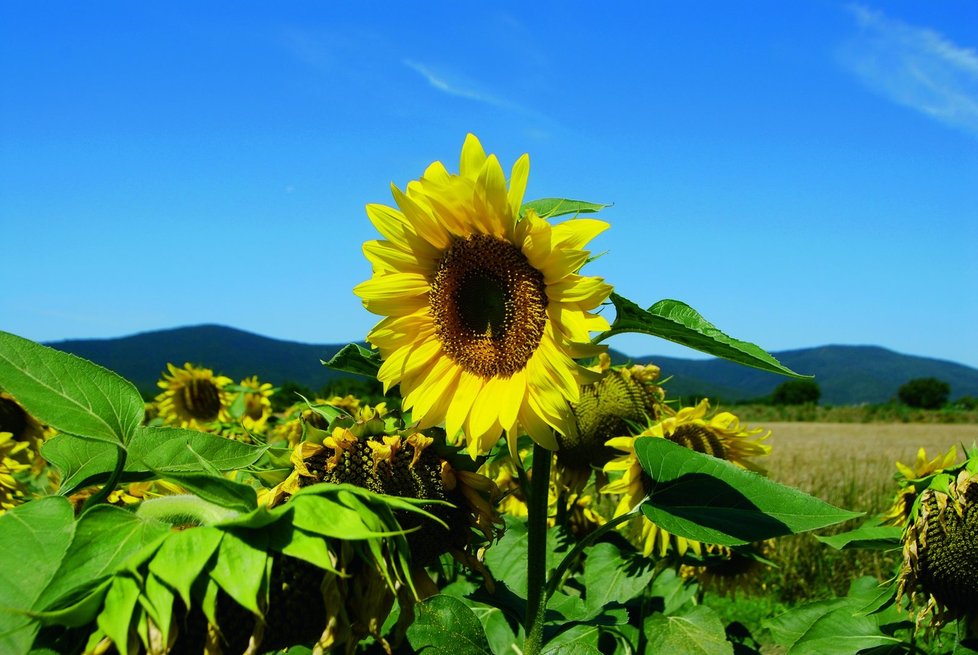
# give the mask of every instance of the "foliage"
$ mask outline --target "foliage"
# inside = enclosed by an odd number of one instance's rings
[[[789,380],[778,385],[772,393],[771,398],[772,405],[790,405],[817,404],[821,395],[821,391],[817,383],[813,380]]]
[[[947,403],[950,393],[950,385],[943,381],[932,377],[912,379],[899,387],[898,392],[898,397],[901,402],[911,407],[926,409],[938,409]]]

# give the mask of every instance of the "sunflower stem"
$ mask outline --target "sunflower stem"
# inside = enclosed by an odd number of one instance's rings
[[[526,634],[523,651],[524,655],[536,655],[543,649],[543,631],[548,595],[544,592],[547,574],[546,563],[547,524],[550,472],[552,457],[551,451],[534,443],[533,465],[528,497],[527,596],[527,608],[525,626]]]
[[[143,501],[136,509],[136,514],[141,518],[158,520],[177,525],[189,524],[194,525],[210,525],[239,516],[237,511],[219,506],[192,495],[175,495],[173,496],[164,496]]]
[[[82,507],[82,512],[96,505],[106,501],[109,496],[115,489],[124,471],[127,460],[128,452],[120,443],[117,448],[115,467],[106,483],[93,495],[86,500]]]
[[[556,591],[568,569],[573,565],[586,548],[604,534],[634,516],[637,510],[633,510],[619,516],[601,526],[579,540],[571,551],[566,555],[553,572],[546,585],[546,598],[549,599]]]

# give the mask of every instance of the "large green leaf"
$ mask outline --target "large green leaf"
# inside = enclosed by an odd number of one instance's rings
[[[645,632],[648,637],[647,653],[682,653],[686,655],[734,655],[733,644],[727,641],[723,624],[711,608],[701,605],[689,607],[673,615],[667,616],[657,613],[649,617],[645,623]]]
[[[216,470],[227,471],[245,468],[257,462],[267,447],[247,444],[218,436],[186,429],[141,426],[136,428],[128,447],[128,455],[122,481],[144,480],[152,476],[152,471],[165,472],[199,472],[202,459]],[[67,495],[82,487],[105,482],[115,467],[117,452],[115,445],[101,441],[61,434],[46,442],[42,447],[42,455],[61,472],[60,494]]]
[[[257,507],[257,494],[254,487],[226,478],[219,473],[204,471],[189,471],[181,470],[175,471],[159,470],[154,472],[160,477],[180,485],[193,494],[204,500],[224,508],[243,513],[249,512]]]
[[[504,519],[506,526],[504,535],[493,547],[486,550],[484,562],[495,579],[501,581],[515,594],[525,599],[527,595],[527,563],[528,531],[526,521],[505,514]],[[547,555],[546,570],[551,570],[555,568],[564,554],[559,547],[557,530],[552,529],[547,532]]]
[[[647,437],[634,440],[638,461],[651,478],[650,494],[640,508],[649,520],[671,533],[702,542],[733,546],[821,528],[857,517],[861,513],[840,509],[796,489],[782,485],[720,459],[694,451],[661,438]]]
[[[17,506],[0,516],[0,547],[5,563],[0,569],[0,653],[27,653],[41,625],[27,614],[37,608],[37,601],[56,574],[74,535],[75,527],[72,507],[67,499],[60,497],[47,497]]]
[[[28,413],[59,431],[115,443],[127,443],[144,416],[144,402],[136,389],[129,381],[102,367],[76,356],[53,349],[0,330],[0,387],[12,394]]]
[[[37,608],[50,609],[61,606],[81,591],[86,591],[121,568],[130,556],[139,552],[145,545],[170,532],[170,526],[159,521],[142,519],[131,511],[108,505],[98,505],[86,512],[77,523],[72,543],[60,564],[58,572],[38,599]]]
[[[445,595],[436,595],[415,606],[416,619],[407,631],[407,638],[414,651],[440,655],[492,655],[482,624],[476,615],[459,599]]]
[[[352,373],[369,377],[375,378],[380,367],[381,359],[379,352],[367,349],[355,343],[351,343],[345,346],[327,361],[321,360],[324,366],[338,371]]]
[[[648,586],[654,575],[654,568],[650,566],[641,566],[636,560],[625,560],[617,546],[608,542],[594,544],[588,551],[584,566],[585,598],[588,609],[599,613],[606,606],[612,603],[624,604],[642,593]]]
[[[579,214],[596,213],[611,205],[575,200],[556,198],[543,198],[524,203],[520,210],[520,216],[524,216],[532,208],[541,218],[551,218],[571,214]]]
[[[208,466],[219,471],[229,471],[248,467],[258,461],[266,450],[267,446],[253,445],[198,431],[178,428],[141,426],[136,430],[129,448],[129,457],[136,462],[126,469],[135,471],[150,470],[172,472],[195,472],[201,470],[201,461],[207,462]]]
[[[239,604],[257,615],[261,614],[258,602],[265,574],[268,555],[266,551],[267,539],[264,532],[249,531],[248,539],[244,539],[233,530],[225,530],[217,555],[209,574],[221,587],[225,592]]]
[[[616,308],[616,317],[609,330],[597,336],[594,341],[599,342],[617,334],[634,332],[647,334],[669,340],[702,352],[748,366],[775,373],[801,378],[812,377],[796,373],[783,365],[775,358],[756,345],[730,337],[718,329],[687,304],[676,300],[662,300],[645,310],[622,296],[612,292],[611,299]]]
[[[149,570],[162,581],[178,592],[187,608],[191,606],[191,595],[193,584],[204,569],[219,546],[224,534],[222,530],[206,527],[199,527],[171,533],[163,543],[149,564]]]

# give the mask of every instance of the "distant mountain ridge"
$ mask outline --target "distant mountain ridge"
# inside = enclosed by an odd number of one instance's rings
[[[58,341],[46,345],[92,360],[131,380],[143,392],[153,392],[168,362],[181,366],[186,362],[202,365],[237,381],[253,374],[276,385],[291,380],[316,390],[342,374],[323,367],[319,360],[327,360],[346,344],[306,344],[274,339],[219,325],[200,325],[147,332],[119,338]],[[947,361],[902,354],[876,346],[830,345],[771,353],[783,364],[800,373],[812,374],[822,390],[822,404],[839,405],[885,402],[895,397],[899,386],[912,378],[935,377],[950,383],[952,399],[966,395],[978,397],[978,369]],[[614,362],[653,363],[661,367],[663,378],[670,377],[667,388],[671,396],[699,394],[729,402],[765,396],[788,378],[717,359],[698,360],[655,356],[630,357],[612,350]]]

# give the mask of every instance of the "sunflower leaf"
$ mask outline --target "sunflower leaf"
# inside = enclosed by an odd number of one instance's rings
[[[118,454],[118,447],[112,443],[65,434],[59,434],[42,444],[41,451],[43,458],[59,470],[61,481],[59,491],[60,495],[68,495],[83,487],[106,481],[115,467]],[[131,458],[127,458],[125,471],[120,481],[126,482],[147,478],[147,473],[131,473],[137,463]]]
[[[416,620],[407,630],[407,637],[410,644],[416,652],[423,651],[432,655],[491,655],[491,651],[482,625],[475,613],[457,598],[438,594],[415,606]]]
[[[127,655],[130,628],[133,624],[140,591],[138,581],[127,575],[121,575],[113,578],[112,584],[105,598],[103,609],[97,620],[98,625],[112,641],[121,655]]]
[[[78,520],[72,542],[61,562],[58,572],[38,599],[37,606],[42,609],[52,609],[63,606],[67,600],[73,600],[77,592],[85,592],[121,568],[129,557],[151,542],[170,532],[170,526],[159,521],[143,519],[128,510],[108,505],[97,505],[88,511]]]
[[[0,653],[25,653],[29,651],[40,626],[30,615],[42,593],[54,578],[74,535],[76,526],[71,505],[66,498],[52,496],[29,502],[13,508],[0,516],[0,549],[9,565],[0,568]]]
[[[612,205],[575,200],[555,198],[543,198],[524,203],[520,210],[520,217],[524,216],[531,208],[539,216],[546,219],[569,214],[581,214],[596,213]]]
[[[756,345],[730,337],[718,329],[695,310],[683,302],[675,300],[661,300],[646,310],[613,292],[610,297],[616,308],[616,317],[609,330],[598,335],[593,341],[599,342],[618,334],[634,332],[656,336],[723,359],[762,370],[798,378],[811,378],[812,376],[799,374],[782,365],[778,360]]]
[[[251,511],[257,507],[257,494],[254,488],[248,485],[234,481],[214,473],[201,470],[152,470],[161,478],[176,483],[200,498],[216,505],[243,513]]]
[[[727,640],[723,624],[713,609],[702,605],[695,605],[669,616],[658,613],[652,614],[645,622],[645,632],[649,637],[647,653],[687,653],[691,655],[733,655],[733,644]]]
[[[726,461],[694,451],[661,438],[645,437],[634,440],[634,446],[638,461],[651,479],[651,487],[640,509],[651,522],[672,534],[706,543],[733,546],[821,528],[857,517],[862,514],[838,508],[796,489],[779,484],[760,475],[740,468]]]
[[[327,361],[321,360],[323,365],[334,370],[366,376],[375,379],[381,364],[380,352],[364,348],[358,344],[352,343],[345,346]]]
[[[60,431],[102,441],[127,444],[136,428],[143,421],[144,411],[143,400],[133,384],[111,371],[79,357],[0,331],[0,387],[10,393],[29,414]]]
[[[644,591],[652,580],[655,572],[653,566],[643,566],[639,560],[626,560],[617,546],[608,542],[600,542],[589,548],[584,565],[584,581],[586,593],[585,598],[588,610],[598,614],[608,605],[614,603],[624,604]]]
[[[200,470],[202,459],[219,471],[229,471],[248,467],[259,460],[268,447],[249,444],[193,430],[165,427],[138,427],[130,445],[130,458],[143,464],[134,463],[130,470],[150,470],[172,472],[194,472]]]
[[[857,549],[890,550],[898,548],[902,545],[902,528],[895,526],[863,526],[854,530],[827,536],[816,535],[816,539],[838,550]]]
[[[191,607],[191,596],[194,583],[220,545],[224,532],[217,529],[206,527],[199,527],[171,533],[163,543],[149,564],[149,571],[178,593],[187,607]]]
[[[263,585],[267,558],[267,534],[261,531],[240,531],[225,530],[210,575],[219,586],[240,605],[257,615],[261,614],[258,603],[259,593]]]

